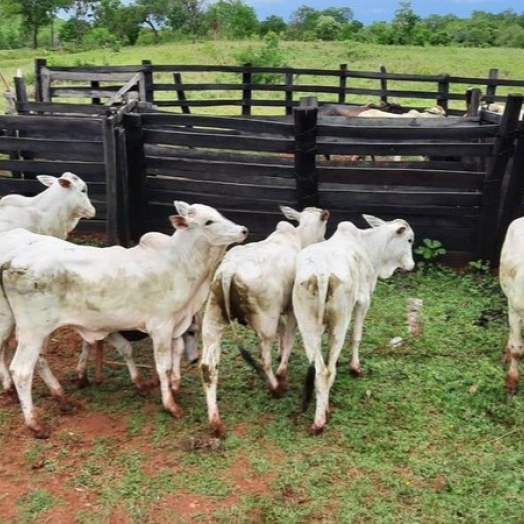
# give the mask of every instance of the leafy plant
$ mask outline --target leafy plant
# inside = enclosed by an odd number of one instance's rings
[[[440,256],[445,254],[447,252],[440,241],[431,239],[425,238],[422,244],[414,250],[415,254],[419,255],[428,261],[433,261]]]
[[[236,54],[236,59],[242,64],[250,63],[252,66],[261,67],[285,67],[284,53],[280,47],[280,41],[278,35],[273,32],[269,32],[264,38],[264,46],[260,48],[249,47]],[[278,73],[263,72],[261,73],[253,73],[252,78],[254,83],[263,83],[268,84],[282,81],[282,75]]]
[[[471,271],[481,273],[485,273],[489,271],[490,269],[490,265],[489,261],[485,261],[480,259],[468,262],[468,267]]]

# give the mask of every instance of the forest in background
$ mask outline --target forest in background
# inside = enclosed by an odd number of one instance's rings
[[[392,21],[379,21],[366,25],[355,19],[351,7],[329,7],[319,10],[306,6],[299,7],[287,21],[275,14],[259,21],[253,7],[247,5],[241,0],[219,0],[212,3],[208,0],[132,0],[125,3],[119,0],[0,0],[0,49],[40,48],[76,51],[105,48],[117,50],[125,46],[160,44],[176,41],[200,42],[210,40],[262,40],[267,37],[287,41],[348,41],[383,45],[524,48],[524,11],[507,10],[497,14],[475,10],[469,18],[460,18],[454,15],[431,15],[424,18],[417,15],[409,1],[400,1]]]

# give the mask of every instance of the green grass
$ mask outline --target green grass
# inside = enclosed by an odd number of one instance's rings
[[[496,278],[487,272],[458,272],[430,265],[409,274],[399,274],[378,285],[365,326],[361,355],[364,374],[359,380],[349,376],[349,349],[345,350],[331,397],[333,412],[324,435],[312,438],[307,432],[313,416],[313,406],[304,414],[298,408],[307,364],[298,340],[290,365],[289,392],[281,399],[271,399],[259,377],[241,360],[231,335],[225,339],[220,370],[219,406],[230,435],[217,450],[187,447],[189,439],[207,439],[207,419],[205,401],[198,373],[185,370],[181,401],[187,416],[175,421],[163,412],[157,392],[144,399],[135,394],[124,369],[108,370],[103,384],[71,393],[86,404],[84,411],[107,413],[122,428],[118,434],[100,435],[87,447],[82,432],[67,434],[57,427],[50,441],[42,443],[27,439],[23,444],[26,467],[31,473],[31,491],[19,499],[18,521],[28,522],[29,517],[50,518],[63,503],[57,495],[46,492],[46,484],[55,474],[65,477],[65,489],[77,489],[93,494],[93,511],[78,510],[76,520],[82,524],[107,523],[116,510],[131,523],[190,522],[219,523],[367,523],[480,524],[521,522],[524,506],[524,395],[508,396],[504,389],[505,364],[500,360],[507,336],[506,305]],[[405,322],[407,297],[422,298],[424,330],[418,337],[408,337]],[[191,514],[177,512],[177,503],[185,497],[196,502]],[[238,334],[247,346],[255,349],[252,334],[241,329]],[[136,356],[147,360],[151,354],[146,342],[139,345]],[[403,344],[392,348],[388,343],[393,336],[403,336]],[[160,500],[167,503],[159,514]],[[15,408],[10,415],[21,417]]]

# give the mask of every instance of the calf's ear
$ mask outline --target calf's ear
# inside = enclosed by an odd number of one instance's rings
[[[189,213],[190,205],[187,203],[183,201],[179,201],[175,200],[174,205],[178,213],[183,216],[187,216]]]
[[[59,185],[63,188],[67,189],[71,187],[72,185],[72,181],[68,179],[60,178],[58,180]]]
[[[378,227],[387,223],[383,220],[379,218],[372,215],[364,214],[362,216],[367,223],[372,227]]]
[[[296,220],[294,221],[300,222],[300,213],[294,209],[288,206],[279,205],[280,209],[284,216],[290,220]]]
[[[180,215],[170,215],[169,218],[171,223],[175,229],[183,229],[188,227],[187,221],[186,221],[185,217],[184,217]]]
[[[50,186],[58,180],[56,177],[49,175],[37,175],[37,179],[44,185],[48,187]]]
[[[322,214],[321,215],[321,219],[322,221],[326,221],[328,220],[330,216],[330,212],[327,210],[323,210]]]
[[[403,225],[401,227],[400,225],[396,231],[396,234],[400,236],[401,235],[407,230],[407,227]]]

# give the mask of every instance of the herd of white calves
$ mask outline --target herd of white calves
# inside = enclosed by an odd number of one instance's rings
[[[163,406],[177,418],[183,413],[175,398],[181,382],[181,358],[188,346],[183,337],[205,304],[201,321],[202,351],[200,366],[207,401],[210,429],[217,437],[225,434],[216,401],[221,336],[233,320],[252,328],[258,337],[263,367],[270,390],[277,396],[285,391],[288,361],[298,327],[310,366],[308,375],[316,393],[316,408],[311,433],[322,432],[329,407],[329,394],[336,375],[336,365],[352,317],[351,370],[360,374],[359,351],[363,325],[378,278],[388,279],[396,269],[413,270],[413,230],[404,219],[385,221],[369,215],[363,216],[371,228],[359,229],[350,222],[341,221],[331,238],[324,240],[329,211],[312,207],[299,211],[282,205],[281,212],[298,226],[282,220],[265,240],[241,245],[249,233],[246,228],[230,221],[210,206],[175,201],[176,214],[170,217],[174,234],[146,233],[134,248],[81,246],[64,240],[81,218],[94,218],[95,210],[89,199],[85,182],[69,171],[58,178],[45,175],[37,178],[49,188],[32,198],[12,194],[0,199],[0,373],[4,390],[18,396],[26,424],[37,438],[46,438],[50,433],[38,418],[32,399],[32,381],[35,368],[61,406],[69,406],[63,389],[45,359],[47,338],[57,329],[66,325],[79,333],[87,345],[106,338],[125,358],[133,382],[140,388],[145,386],[132,357],[131,345],[120,333],[134,329],[151,335]],[[502,287],[508,298],[510,333],[507,350],[509,362],[507,388],[514,393],[518,380],[517,359],[522,355],[521,320],[524,316],[524,218],[511,223],[502,252],[500,271]],[[8,366],[5,348],[16,326],[17,348]],[[278,369],[274,373],[270,353],[276,338],[280,344]],[[85,378],[86,346],[79,362],[79,374]],[[321,343],[323,333],[327,334],[328,351],[324,360]]]

